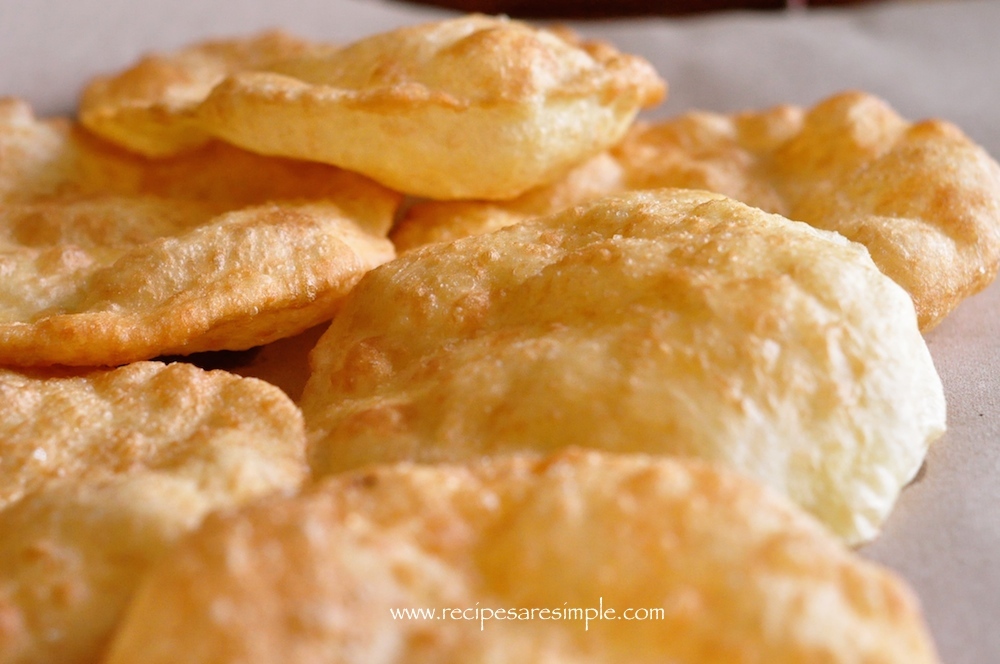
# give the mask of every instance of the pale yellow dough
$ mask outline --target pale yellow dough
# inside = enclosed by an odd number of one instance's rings
[[[569,445],[701,457],[736,467],[791,497],[850,543],[873,538],[904,484],[918,471],[929,443],[945,430],[944,394],[906,293],[878,271],[861,245],[711,193],[692,190],[660,190],[607,199],[487,234],[412,251],[363,277],[311,355],[312,373],[302,399],[315,471],[323,475],[375,462],[452,460],[524,450],[551,450]]]

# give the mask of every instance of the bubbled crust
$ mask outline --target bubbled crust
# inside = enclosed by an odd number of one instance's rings
[[[335,477],[296,497],[267,500],[240,511],[211,517],[148,576],[110,651],[107,664],[186,662],[459,662],[670,662],[695,664],[837,662],[925,663],[937,661],[912,594],[895,576],[849,553],[813,521],[783,500],[740,475],[691,461],[570,450],[546,459],[518,456],[460,465],[381,467]],[[499,609],[599,607],[622,617],[627,609],[663,608],[662,618],[653,620],[563,620],[475,620],[393,620],[391,610],[411,608]]]
[[[552,449],[570,445],[697,456],[726,462],[785,492],[850,542],[873,538],[901,488],[918,470],[928,444],[944,430],[945,407],[942,389],[906,294],[875,268],[863,248],[840,237],[751,208],[716,194],[689,190],[663,190],[610,198],[493,233],[412,251],[363,278],[312,353],[313,370],[302,399],[315,469],[324,474],[379,461],[454,459],[526,449]]]
[[[781,189],[773,182],[766,165],[770,157],[801,130],[805,110],[797,107],[784,105],[758,112],[747,112],[728,115],[702,111],[693,111],[659,123],[636,123],[624,140],[612,150],[624,172],[623,180],[628,189],[644,189],[668,186],[701,189],[721,193],[754,207],[787,216],[786,203]],[[833,142],[842,141],[845,137],[833,132],[826,138]]]
[[[640,108],[659,102],[666,88],[647,61],[620,53],[607,44],[585,43],[564,33],[551,32],[506,19],[473,15],[374,35],[326,56],[294,58],[266,72],[235,74],[216,87],[198,111],[202,126],[217,136],[257,152],[321,161],[361,172],[399,191],[437,199],[472,198],[509,199],[532,187],[554,179],[574,165],[619,140]]]
[[[296,488],[306,475],[304,433],[300,412],[277,387],[223,372],[205,372],[190,365],[141,362],[117,369],[82,373],[22,373],[0,369],[0,509],[0,662],[7,664],[89,663],[97,660],[142,574],[185,532],[196,526],[208,512],[280,490]]]
[[[801,132],[774,154],[773,176],[785,193],[789,216],[842,234],[865,245],[880,268],[912,295],[923,330],[933,327],[962,300],[986,287],[995,277],[1000,263],[1000,165],[952,124],[936,120],[908,123],[880,100],[860,93],[839,96],[819,105],[805,117]],[[839,142],[829,141],[830,134],[843,137]]]
[[[211,138],[192,121],[192,111],[224,77],[237,71],[266,69],[270,63],[314,51],[325,51],[334,48],[304,41],[281,31],[275,30],[241,38],[201,42],[172,53],[147,55],[127,70],[93,79],[85,88],[80,101],[79,115],[81,123],[95,133],[130,150],[152,157],[163,157],[196,148]]]
[[[329,318],[339,300],[365,271],[393,257],[392,245],[384,238],[401,197],[360,176],[326,166],[262,158],[222,144],[212,144],[183,157],[154,162],[127,155],[93,139],[66,121],[37,121],[25,104],[9,100],[0,103],[0,247],[0,364],[26,366],[60,364],[82,366],[113,365],[169,354],[250,347],[295,334]]]
[[[836,231],[868,248],[876,265],[912,295],[922,330],[931,329],[965,298],[982,289],[995,278],[1000,262],[1000,166],[956,127],[941,120],[907,121],[880,99],[861,92],[847,92],[832,97],[807,110],[785,107],[727,116],[698,112],[667,123],[635,129],[617,150],[630,188],[657,186],[692,186],[718,191],[748,203],[821,228]]]
[[[0,446],[3,462],[0,466],[0,509],[54,483],[66,481],[96,482],[117,473],[173,467],[181,459],[196,459],[221,431],[237,432],[247,440],[240,445],[263,456],[273,453],[276,473],[288,475],[290,470],[279,471],[282,456],[294,461],[301,452],[301,413],[279,389],[257,379],[246,379],[221,371],[207,372],[185,363],[137,362],[115,370],[22,372],[0,368],[0,394],[4,407],[0,423]],[[226,486],[222,477],[213,477],[210,469],[188,463],[187,469],[205,474],[196,478],[199,484]]]

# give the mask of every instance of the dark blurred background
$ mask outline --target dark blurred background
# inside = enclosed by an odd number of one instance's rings
[[[414,3],[448,8],[468,12],[477,12],[491,14],[506,14],[515,18],[604,18],[618,16],[631,16],[678,15],[736,9],[761,10],[779,10],[791,7],[844,5],[867,3],[875,0],[407,0]]]

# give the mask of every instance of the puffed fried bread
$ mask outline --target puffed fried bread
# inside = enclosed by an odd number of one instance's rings
[[[217,142],[175,159],[150,161],[114,149],[65,121],[35,119],[25,104],[10,99],[0,103],[0,274],[0,364],[23,366],[63,365],[100,366],[208,350],[249,348],[295,334],[330,318],[340,299],[366,271],[395,255],[386,235],[401,197],[363,177],[327,166],[260,157]]]
[[[210,140],[211,136],[197,126],[193,112],[216,84],[229,75],[241,71],[266,70],[270,63],[314,52],[328,52],[336,47],[306,41],[279,30],[272,30],[245,37],[198,42],[175,52],[149,54],[124,71],[97,77],[88,83],[81,96],[79,114],[81,123],[95,133],[130,150],[152,157],[165,157],[196,148]]]
[[[702,113],[673,123],[635,130],[617,150],[633,186],[675,186],[679,178],[688,177],[690,185],[710,188],[816,227],[835,231],[867,247],[877,266],[912,295],[922,330],[929,330],[961,302],[993,281],[1000,266],[1000,166],[956,127],[941,120],[906,121],[884,101],[862,92],[846,92],[827,99],[807,110],[786,107],[731,117]]]
[[[0,596],[0,664],[82,664],[98,661],[135,587],[147,568],[211,510],[230,507],[274,491],[296,488],[306,477],[304,428],[298,408],[275,386],[220,371],[207,372],[183,363],[138,362],[115,370],[23,372],[0,369]]]
[[[551,450],[569,445],[701,457],[735,466],[789,496],[853,544],[874,537],[901,489],[918,471],[928,446],[945,429],[945,402],[941,385],[906,293],[877,270],[864,248],[840,236],[752,208],[715,193],[679,189],[635,193],[606,199],[488,234],[411,251],[364,276],[311,354],[312,372],[302,398],[315,472],[324,475],[378,462],[452,460],[524,450]]]
[[[394,189],[432,199],[511,198],[553,179],[621,139],[639,109],[656,103],[665,95],[665,85],[646,60],[619,52],[607,44],[580,41],[565,31],[553,32],[504,18],[473,15],[376,34],[326,55],[296,57],[265,72],[234,73],[214,88],[198,111],[199,125],[214,135],[252,151],[324,162],[360,172]]]
[[[819,525],[776,494],[735,473],[688,460],[574,451],[542,459],[517,455],[463,465],[376,467],[332,478],[298,496],[268,499],[239,511],[211,516],[147,577],[110,650],[106,664],[148,663],[308,662],[668,662],[696,664],[751,662],[775,664],[874,662],[909,664],[938,661],[910,589],[891,573],[847,551]],[[403,611],[435,610],[435,619],[403,618]]]

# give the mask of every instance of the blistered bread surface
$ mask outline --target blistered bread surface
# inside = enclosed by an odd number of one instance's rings
[[[148,576],[110,651],[107,664],[185,662],[471,662],[672,662],[693,664],[847,662],[921,663],[937,661],[913,596],[894,575],[851,554],[810,518],[744,476],[687,460],[573,451],[543,459],[517,456],[462,465],[379,467],[335,477],[295,497],[266,500],[238,512],[212,516]],[[433,610],[432,618],[403,612]]]
[[[386,235],[400,197],[365,178],[330,167],[259,157],[217,142],[175,159],[150,161],[113,149],[64,120],[37,121],[25,104],[8,99],[0,104],[0,287],[0,364],[24,366],[60,364],[81,366],[114,365],[169,354],[186,354],[207,350],[247,348],[292,335],[329,318],[340,299],[365,271],[395,256]]]
[[[864,248],[841,237],[749,207],[717,194],[688,190],[663,190],[610,198],[489,234],[412,251],[363,277],[311,355],[312,372],[302,400],[315,470],[323,474],[383,461],[457,459],[522,450],[550,450],[570,445],[701,457],[726,462],[783,491],[851,542],[873,538],[903,485],[917,472],[929,443],[945,429],[945,406],[942,388],[906,293],[876,269]]]
[[[183,363],[138,362],[118,369],[81,372],[19,372],[0,368],[0,608],[0,661],[4,664],[83,664],[98,661],[141,576],[185,532],[195,527],[207,513],[273,492],[296,488],[306,477],[304,428],[299,410],[276,386],[220,371],[208,372]]]

